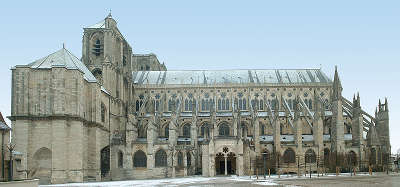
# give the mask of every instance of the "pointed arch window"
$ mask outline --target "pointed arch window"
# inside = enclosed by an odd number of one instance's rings
[[[185,111],[193,111],[193,104],[195,104],[195,100],[190,98],[189,99],[185,99]]]
[[[143,126],[141,126],[138,130],[138,138],[146,138],[147,136],[147,131],[145,127]]]
[[[222,136],[229,136],[230,134],[230,129],[228,125],[229,124],[223,123],[219,126],[219,135]]]
[[[269,103],[271,107],[271,111],[272,109],[273,111],[277,109],[279,110],[279,101],[276,99],[271,99],[273,100],[268,100]]]
[[[146,155],[143,151],[139,150],[135,152],[133,158],[133,167],[147,167],[147,159]]]
[[[264,124],[260,124],[260,135],[265,135],[265,125]]]
[[[165,125],[167,126],[164,128],[164,137],[169,138],[169,125]]]
[[[244,98],[240,98],[236,101],[238,101],[238,109],[241,110],[247,110],[247,106],[246,99]]]
[[[296,156],[294,151],[292,150],[294,149],[288,148],[289,149],[285,150],[283,157],[284,161],[284,163],[295,163],[296,161]]]
[[[161,149],[157,151],[155,155],[155,167],[166,167],[167,165],[167,156],[166,152],[162,149]]]
[[[178,100],[172,99],[171,98],[168,102],[168,111],[172,111],[176,110],[176,109],[178,105]]]
[[[200,132],[201,136],[201,137],[205,137],[206,134],[208,138],[209,136],[209,125],[210,124],[206,123],[202,125],[201,128],[201,134]]]
[[[179,152],[178,155],[178,167],[183,167],[184,166],[183,161],[183,156],[182,152]]]
[[[329,110],[329,100],[327,99],[325,99],[325,110]]]
[[[190,124],[185,124],[182,129],[183,131],[183,137],[188,138],[190,138]]]
[[[261,98],[259,101],[259,110],[264,110],[264,102]]]
[[[305,154],[305,159],[306,163],[315,163],[316,161],[316,155],[314,151],[312,149],[308,149]]]
[[[189,152],[187,152],[187,157],[186,155],[187,161],[187,166],[190,167],[191,165],[191,159],[192,161],[191,157],[191,153]]]
[[[202,111],[210,111],[213,101],[212,99],[202,99],[202,103],[201,101],[202,106],[201,107]]]
[[[222,99],[218,99],[218,110],[229,110],[229,99],[225,98],[225,100],[223,97]]]

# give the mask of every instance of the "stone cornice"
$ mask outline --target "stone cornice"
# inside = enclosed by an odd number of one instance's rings
[[[40,116],[36,115],[20,115],[8,116],[7,118],[12,121],[21,120],[30,120],[34,121],[39,120],[59,120],[74,121],[78,121],[83,122],[83,125],[89,127],[96,127],[108,132],[109,130],[100,123],[92,121],[89,121],[85,119],[82,117],[74,115],[60,115],[54,114],[56,115],[44,115]]]

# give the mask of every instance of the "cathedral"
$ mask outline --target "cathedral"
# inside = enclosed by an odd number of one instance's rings
[[[362,170],[371,166],[377,170],[384,166],[391,151],[389,135],[388,100],[379,101],[374,115],[367,114],[362,108],[359,93],[350,100],[343,97],[341,81],[337,69],[332,79],[319,69],[260,69],[238,70],[189,70],[171,71],[152,54],[136,54],[119,30],[111,14],[98,23],[84,28],[82,43],[82,58],[78,58],[64,47],[57,51],[26,65],[17,65],[12,68],[12,105],[10,118],[13,129],[12,143],[19,154],[16,160],[16,174],[19,179],[38,178],[42,184],[93,181],[179,177],[197,175],[209,177],[221,175],[235,175],[239,176],[270,173],[288,173],[325,172],[333,165],[343,171],[350,166],[355,170]]]

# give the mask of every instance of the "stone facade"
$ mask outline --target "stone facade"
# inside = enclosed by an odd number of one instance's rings
[[[380,103],[374,118],[362,110],[359,96],[353,98],[352,102],[341,96],[342,88],[337,69],[332,82],[320,69],[286,70],[180,71],[167,71],[165,65],[160,63],[154,54],[144,55],[133,54],[132,49],[118,29],[116,21],[110,15],[98,23],[84,29],[81,61],[64,48],[46,57],[29,64],[12,68],[12,109],[10,118],[14,130],[12,142],[16,144],[16,150],[22,154],[17,171],[20,178],[40,178],[42,183],[56,183],[109,180],[155,178],[196,175],[211,176],[232,174],[243,175],[253,174],[263,159],[263,164],[279,173],[299,172],[298,163],[306,163],[312,166],[313,171],[317,170],[317,165],[322,163],[327,152],[356,155],[360,162],[375,159],[375,163],[382,162],[382,153],[390,153],[388,102]]]

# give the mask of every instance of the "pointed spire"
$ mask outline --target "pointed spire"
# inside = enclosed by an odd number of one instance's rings
[[[377,117],[378,109],[378,107],[376,107],[375,110],[375,119]]]
[[[379,98],[378,108],[378,112],[382,111],[382,107],[381,100]]]
[[[340,79],[338,74],[337,67],[336,65],[335,68],[334,80],[333,85],[333,96],[335,100],[341,99],[342,87]]]
[[[385,111],[388,111],[388,104],[387,97],[385,97]]]

